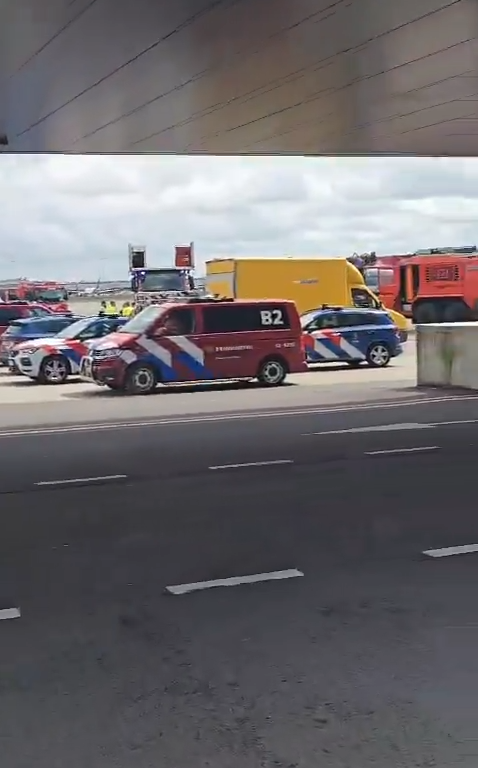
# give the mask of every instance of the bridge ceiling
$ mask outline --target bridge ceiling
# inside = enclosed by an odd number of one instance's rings
[[[477,60],[478,5],[475,0],[317,0],[17,0],[0,0],[0,130],[6,133],[12,151],[214,153],[342,153],[403,152],[433,154],[476,154],[478,144],[478,73]]]

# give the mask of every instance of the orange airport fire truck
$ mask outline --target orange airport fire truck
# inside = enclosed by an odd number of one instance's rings
[[[8,282],[0,284],[0,299],[4,301],[24,301],[33,302],[40,305],[44,305],[52,311],[63,314],[70,311],[68,303],[68,293],[64,285],[53,281],[40,281],[18,280],[8,283]]]
[[[415,323],[456,322],[478,320],[478,246],[465,246],[427,249],[410,254],[377,257],[373,265],[364,267],[364,276],[367,285],[377,293],[386,307],[401,312]]]

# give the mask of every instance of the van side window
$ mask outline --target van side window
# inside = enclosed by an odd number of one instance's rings
[[[223,305],[207,306],[203,307],[203,314],[204,334],[225,333],[289,329],[291,324],[286,305],[276,304],[255,304],[247,305],[221,304]]]
[[[168,314],[168,321],[174,323],[178,330],[178,336],[187,336],[195,331],[196,327],[196,314],[194,310],[189,307],[182,307],[177,309],[172,309]]]
[[[182,307],[168,311],[166,315],[161,318],[157,330],[164,328],[168,331],[166,335],[179,335],[177,336],[188,335],[195,332],[195,310],[189,307]]]

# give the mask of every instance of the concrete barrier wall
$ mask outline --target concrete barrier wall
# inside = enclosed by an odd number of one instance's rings
[[[442,324],[419,325],[416,329],[417,349],[417,386],[459,387],[478,391],[478,323],[450,323]]]

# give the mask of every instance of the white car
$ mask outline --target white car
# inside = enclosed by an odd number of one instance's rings
[[[79,375],[81,361],[97,340],[107,335],[126,323],[128,318],[108,316],[95,316],[79,320],[66,328],[55,337],[23,342],[15,348],[15,365],[19,373],[41,383],[48,384],[62,384],[72,375]]]

